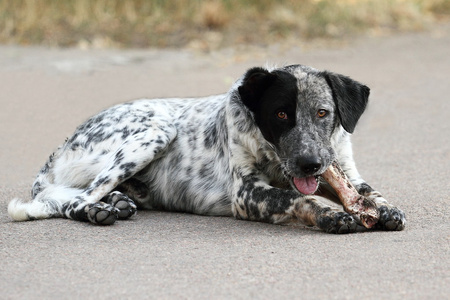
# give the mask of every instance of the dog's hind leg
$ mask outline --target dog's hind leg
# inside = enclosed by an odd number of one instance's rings
[[[69,201],[63,205],[62,210],[67,218],[82,221],[89,221],[95,224],[104,225],[111,225],[118,219],[125,220],[135,215],[137,211],[137,208],[134,202],[128,196],[117,191],[114,191],[105,196],[98,202],[90,203],[81,199],[74,201]]]
[[[153,161],[161,156],[175,137],[177,133],[175,126],[167,122],[159,121],[157,126],[155,125],[140,133],[132,135],[126,139],[109,159],[102,169],[85,190],[63,206],[62,211],[64,215],[68,218],[81,221],[89,221],[95,224],[106,225],[113,224],[117,218],[127,218],[134,214],[136,210],[136,206],[132,200],[123,194],[113,192],[115,188],[123,182],[129,179]]]
[[[122,140],[111,145],[109,149],[110,154],[102,153],[103,148],[94,148],[77,150],[78,158],[74,161],[70,144],[59,149],[54,157],[52,156],[40,172],[33,186],[32,193],[32,201],[24,203],[18,199],[12,200],[8,207],[8,213],[14,221],[22,221],[55,217],[64,217],[81,221],[89,221],[95,224],[109,225],[114,223],[116,219],[128,218],[136,213],[136,207],[132,200],[125,195],[113,193],[115,187],[130,178],[157,158],[161,157],[171,142],[176,137],[177,131],[171,120],[167,121],[159,119],[142,126],[139,131],[132,132],[125,136],[126,130],[121,135]],[[98,153],[94,160],[84,158],[93,153]]]

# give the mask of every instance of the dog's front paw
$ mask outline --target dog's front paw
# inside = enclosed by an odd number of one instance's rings
[[[389,231],[400,231],[405,228],[406,220],[404,212],[399,209],[395,207],[389,207],[385,205],[379,206],[380,217],[376,227],[379,229]]]
[[[353,233],[362,230],[362,226],[358,225],[358,224],[354,217],[349,214],[345,212],[334,212],[336,213],[329,214],[319,217],[318,223],[318,227],[328,233],[342,234],[347,233]]]
[[[87,212],[87,217],[90,222],[99,225],[111,225],[115,222],[118,217],[119,209],[118,209],[108,204],[100,202],[96,203],[90,204],[86,206]]]

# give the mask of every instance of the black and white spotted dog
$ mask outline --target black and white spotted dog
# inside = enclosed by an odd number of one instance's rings
[[[374,200],[379,208],[381,216],[377,228],[388,230],[402,230],[406,224],[403,212],[389,204],[360,177],[352,157],[350,137],[368,101],[369,88],[345,76],[300,65],[294,65],[276,69],[252,68],[225,94],[195,99],[145,99],[119,105],[106,109],[77,128],[75,132],[49,159],[38,175],[32,187],[32,202],[24,203],[15,198],[9,205],[8,211],[13,220],[21,221],[54,217],[62,217],[104,225],[111,225],[118,219],[127,219],[136,213],[137,208],[176,211],[207,215],[233,216],[240,219],[277,223],[300,222],[334,233],[354,232],[360,228],[356,217],[326,203],[322,195],[331,188],[319,177],[333,161],[337,160],[359,193]]]

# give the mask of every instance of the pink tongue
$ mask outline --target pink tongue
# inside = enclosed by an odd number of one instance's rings
[[[309,176],[311,177],[301,178],[293,178],[293,182],[295,186],[298,190],[301,193],[305,195],[311,194],[315,192],[318,184],[314,176]]]

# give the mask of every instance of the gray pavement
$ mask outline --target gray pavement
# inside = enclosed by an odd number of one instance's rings
[[[254,49],[249,53],[229,49],[205,55],[184,51],[128,50],[66,50],[4,46],[0,48],[0,299],[11,299],[321,299],[450,299],[449,242],[450,94],[450,25],[444,25],[429,32],[358,40],[345,47],[325,49],[286,49],[275,47],[266,50]],[[407,213],[407,228],[401,232],[375,232],[347,235],[330,235],[302,226],[281,226],[186,214],[140,211],[134,220],[119,222],[108,228],[62,219],[12,223],[5,212],[8,201],[14,197],[28,198],[33,178],[48,156],[83,120],[106,106],[140,97],[195,96],[224,92],[248,67],[268,62],[280,64],[300,63],[345,74],[369,85],[372,90],[369,108],[356,130],[353,138],[356,161],[360,171],[366,180]]]

